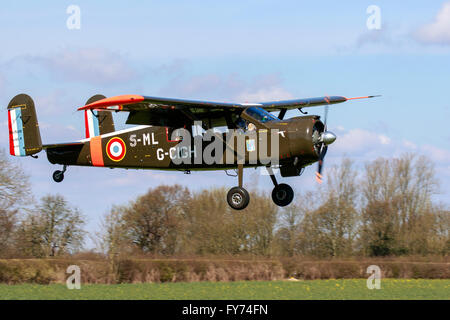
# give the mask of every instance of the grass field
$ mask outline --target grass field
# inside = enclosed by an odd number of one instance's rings
[[[80,290],[68,290],[64,284],[43,285],[24,284],[20,285],[0,285],[0,299],[136,299],[171,299],[175,300],[186,299],[234,299],[238,300],[247,299],[301,300],[316,299],[441,299],[450,300],[450,280],[398,279],[381,279],[381,290],[367,290],[366,279],[351,279],[349,280],[320,280],[298,281],[253,281],[231,282],[203,282],[181,283],[162,283],[106,285],[94,284],[82,286]]]

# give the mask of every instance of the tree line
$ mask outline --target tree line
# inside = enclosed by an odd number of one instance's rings
[[[95,239],[96,251],[111,258],[148,254],[166,256],[197,255],[313,256],[322,258],[361,256],[434,255],[448,255],[450,248],[450,212],[447,205],[436,203],[432,197],[438,192],[438,185],[432,162],[425,157],[405,154],[398,158],[386,159],[382,158],[366,163],[363,168],[357,168],[352,161],[345,159],[337,166],[328,169],[326,182],[314,190],[297,194],[295,203],[285,208],[280,208],[274,205],[268,193],[257,189],[253,190],[249,207],[242,211],[235,211],[228,206],[225,199],[226,189],[215,188],[194,192],[180,185],[159,185],[125,205],[114,205],[104,217],[98,231],[90,237]],[[46,195],[37,202],[33,199],[26,174],[2,152],[0,156],[0,257],[49,257],[70,255],[84,251],[83,245],[89,234],[84,230],[86,219],[81,212],[61,195]]]

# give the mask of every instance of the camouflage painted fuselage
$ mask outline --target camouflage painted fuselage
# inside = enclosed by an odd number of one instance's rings
[[[143,125],[124,130],[117,131],[93,137],[71,144],[66,144],[46,146],[48,160],[54,164],[119,168],[191,170],[217,170],[237,167],[238,154],[244,154],[235,151],[241,150],[236,144],[227,142],[225,133],[220,134],[223,145],[223,153],[219,160],[213,163],[205,162],[202,156],[210,141],[202,141],[200,145],[192,140],[192,144],[181,146],[181,141],[171,140],[170,128],[165,127]],[[313,141],[313,131],[323,131],[323,125],[319,120],[319,116],[304,116],[271,123],[258,124],[253,136],[247,137],[246,141],[255,140],[245,144],[245,154],[244,167],[267,165],[258,153],[258,145],[264,137],[269,137],[269,147],[273,139],[269,132],[273,129],[278,131],[279,146],[277,155],[280,166],[291,166],[295,161],[295,166],[301,168],[318,160],[318,154]],[[250,160],[257,158],[256,162]],[[255,151],[258,155],[252,155]],[[184,162],[180,163],[181,157]],[[270,146],[268,151],[270,155]]]

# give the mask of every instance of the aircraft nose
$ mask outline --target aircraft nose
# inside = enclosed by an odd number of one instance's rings
[[[333,143],[336,139],[337,138],[335,134],[329,131],[326,131],[322,133],[322,140],[324,144],[328,145]]]

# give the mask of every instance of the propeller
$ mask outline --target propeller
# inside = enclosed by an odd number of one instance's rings
[[[316,180],[320,185],[322,182],[322,177],[323,179],[322,172],[324,163],[324,159],[328,149],[328,145],[332,143],[336,140],[336,136],[331,132],[327,131],[327,121],[328,115],[329,105],[325,105],[324,116],[324,130],[321,135],[320,140],[320,144],[321,144],[319,153],[318,168],[316,174]]]
[[[320,185],[322,182],[322,177],[323,179],[322,173],[324,158],[328,148],[326,145],[322,147],[319,155],[318,168],[317,172],[316,173],[316,180]]]

